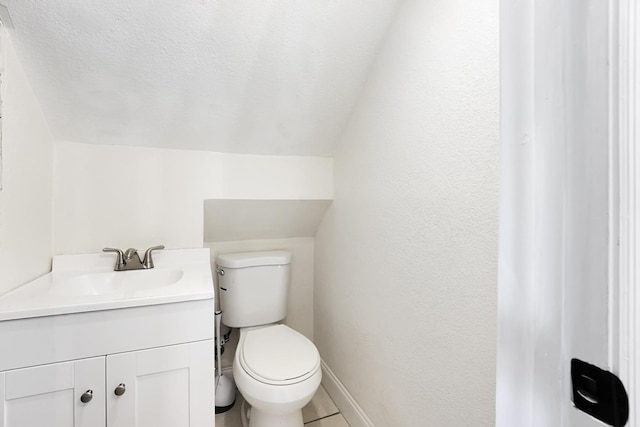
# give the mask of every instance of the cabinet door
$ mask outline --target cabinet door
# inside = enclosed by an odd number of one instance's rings
[[[10,371],[0,373],[0,427],[94,427],[105,426],[105,409],[104,400],[105,378],[105,357],[38,366]],[[91,400],[85,403],[81,402],[81,396],[91,389]]]
[[[213,345],[212,340],[107,356],[107,426],[112,427],[210,427],[214,425],[213,375]]]

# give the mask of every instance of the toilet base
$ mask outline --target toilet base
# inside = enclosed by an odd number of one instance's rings
[[[284,414],[272,414],[260,411],[252,407],[244,400],[241,407],[241,419],[243,427],[303,427],[303,422],[302,411],[298,410],[292,413]]]
[[[236,400],[234,399],[232,403],[226,406],[215,406],[215,414],[219,414],[224,413],[228,411],[234,407]]]

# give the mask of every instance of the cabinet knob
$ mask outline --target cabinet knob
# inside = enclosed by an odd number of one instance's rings
[[[116,396],[120,396],[124,394],[126,390],[126,388],[125,384],[121,383],[115,388],[114,393]]]
[[[87,403],[91,401],[93,397],[93,391],[89,389],[84,393],[82,394],[80,399],[82,403]]]

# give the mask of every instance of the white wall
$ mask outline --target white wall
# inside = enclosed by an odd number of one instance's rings
[[[49,271],[51,261],[52,239],[52,139],[43,115],[15,54],[9,35],[4,31],[5,69],[2,78],[3,93],[2,106],[2,136],[3,188],[0,192],[0,295]]]
[[[332,200],[238,200],[214,199],[205,201],[204,208],[204,241],[228,241],[304,237],[314,237],[321,222]]]
[[[54,198],[54,254],[100,251],[105,246],[142,248],[157,244],[164,244],[168,247],[199,247],[203,246],[204,199],[331,199],[333,195],[333,162],[331,158],[241,155],[206,152],[135,147],[105,146],[63,142],[56,142],[55,147]]]
[[[407,0],[398,13],[379,54],[360,101],[335,155],[335,198],[316,237],[314,308],[314,337],[322,357],[375,424],[379,426],[494,426],[496,331],[497,222],[498,216],[498,0]]]

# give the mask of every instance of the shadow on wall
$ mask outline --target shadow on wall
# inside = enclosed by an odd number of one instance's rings
[[[222,199],[220,200],[205,200],[204,205],[204,239],[203,246],[210,249],[212,270],[215,271],[217,254],[226,253],[286,249],[292,253],[291,272],[291,279],[285,324],[298,331],[313,341],[313,291],[315,234],[332,200],[240,200]],[[237,333],[232,333],[230,340],[225,346],[225,352],[222,357],[222,367],[231,367],[238,338]],[[217,278],[214,272],[214,281],[216,288],[216,304],[218,304]]]
[[[332,200],[235,200],[225,199],[223,200],[205,200],[204,205],[204,242],[211,242],[287,238],[314,237],[318,227]]]

